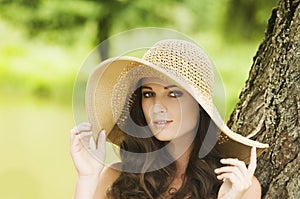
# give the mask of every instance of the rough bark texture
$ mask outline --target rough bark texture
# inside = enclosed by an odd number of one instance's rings
[[[256,175],[262,184],[263,192],[263,198],[268,199],[282,199],[291,198],[300,199],[300,156],[299,152],[300,144],[299,136],[300,128],[300,24],[300,0],[280,0],[277,8],[273,10],[272,15],[269,21],[264,40],[259,47],[257,54],[255,55],[249,77],[243,90],[240,96],[240,100],[231,116],[228,124],[233,130],[251,138],[265,143],[269,143],[270,147],[265,153],[258,158],[258,164]]]

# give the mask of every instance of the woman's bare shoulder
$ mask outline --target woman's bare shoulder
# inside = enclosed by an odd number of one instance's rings
[[[95,195],[94,199],[95,198],[103,198],[103,199],[107,198],[106,193],[107,191],[121,174],[121,163],[115,163],[113,164],[108,166],[103,169],[99,177],[99,181]]]
[[[103,178],[114,179],[114,182],[118,176],[119,178],[119,176],[121,172],[121,162],[116,162],[118,163],[114,163],[104,168],[101,174],[100,178],[103,177]]]

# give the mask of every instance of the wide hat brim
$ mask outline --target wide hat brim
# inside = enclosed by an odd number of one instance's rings
[[[101,129],[106,129],[108,139],[113,143],[119,146],[122,142],[124,138],[124,133],[118,128],[116,128],[117,118],[121,113],[115,113],[117,109],[121,111],[125,103],[126,97],[119,99],[117,104],[112,101],[118,99],[114,95],[116,87],[120,84],[120,80],[125,78],[125,82],[121,83],[123,87],[123,92],[127,92],[135,84],[137,80],[143,77],[153,77],[147,70],[153,71],[154,76],[164,77],[180,86],[191,94],[207,113],[220,131],[219,137],[215,147],[223,158],[231,157],[232,158],[237,158],[246,162],[249,163],[250,153],[252,147],[257,147],[257,157],[268,147],[268,144],[264,144],[247,138],[230,130],[224,122],[221,117],[212,101],[213,100],[207,100],[207,96],[203,96],[203,92],[194,86],[192,86],[180,78],[166,71],[160,67],[145,60],[133,57],[125,56],[121,57],[111,58],[104,61],[97,66],[91,74],[88,80],[86,90],[86,108],[88,117],[91,124],[92,124],[94,137],[96,138]],[[136,73],[141,75],[131,75],[135,78],[131,78],[129,83],[126,78],[128,73],[135,70],[140,72]],[[118,91],[119,96],[124,95]],[[143,70],[139,68],[144,67]]]

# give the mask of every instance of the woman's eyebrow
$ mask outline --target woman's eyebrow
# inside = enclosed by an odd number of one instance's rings
[[[168,88],[178,87],[175,85],[170,85],[163,88],[166,89],[170,89]]]
[[[140,88],[144,89],[148,89],[152,90],[152,88],[148,86],[143,86]]]

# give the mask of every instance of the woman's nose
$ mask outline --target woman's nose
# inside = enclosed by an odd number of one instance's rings
[[[152,108],[153,113],[165,113],[167,111],[166,106],[165,108],[162,104],[158,103],[155,103]]]

